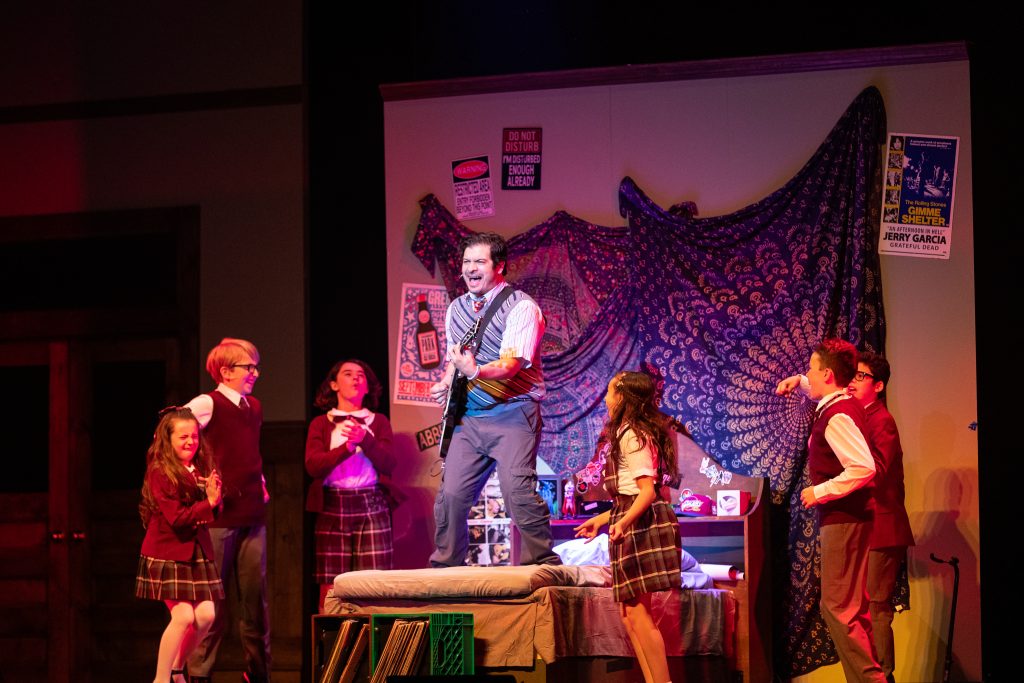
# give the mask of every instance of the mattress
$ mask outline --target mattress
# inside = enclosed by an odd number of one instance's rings
[[[609,587],[611,583],[610,568],[604,566],[529,565],[487,567],[467,566],[427,569],[397,570],[364,570],[340,574],[334,581],[333,593],[347,598],[376,599],[508,598],[527,596],[540,588],[556,586]]]

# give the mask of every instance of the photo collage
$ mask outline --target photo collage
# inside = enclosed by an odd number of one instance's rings
[[[469,534],[469,550],[466,564],[473,566],[498,566],[511,564],[511,521],[506,510],[496,473],[492,473],[485,485],[478,500],[471,508],[468,522]]]

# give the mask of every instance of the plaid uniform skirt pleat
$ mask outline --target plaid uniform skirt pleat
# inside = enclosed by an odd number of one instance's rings
[[[636,520],[621,543],[609,544],[614,600],[621,602],[634,598],[641,594],[681,587],[681,545],[678,522],[671,505],[666,501],[658,499]],[[617,495],[611,513],[610,524],[614,524],[622,518],[636,496]]]
[[[193,558],[186,562],[159,559],[147,556],[140,556],[136,580],[135,593],[138,598],[158,600],[183,600],[195,602],[224,599],[225,595],[218,569],[215,563],[206,557],[200,545],[196,542]]]
[[[371,487],[347,490],[324,487],[324,510],[318,514],[315,530],[316,559],[315,578],[320,583],[331,583],[337,575],[355,570],[374,569],[392,569],[392,530],[390,509],[384,496],[378,487]]]

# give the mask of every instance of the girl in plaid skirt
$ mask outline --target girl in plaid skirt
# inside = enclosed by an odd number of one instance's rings
[[[367,363],[353,359],[336,362],[321,384],[314,404],[327,413],[312,420],[309,428],[305,453],[306,470],[314,478],[307,495],[307,510],[318,513],[315,528],[316,567],[315,578],[319,586],[320,606],[337,575],[351,571],[369,569],[391,570],[393,549],[390,503],[386,486],[394,465],[392,427],[385,416],[375,412],[383,387]]]
[[[183,666],[189,654],[205,635],[215,615],[214,601],[224,599],[224,593],[218,570],[213,560],[214,552],[207,524],[213,521],[222,498],[220,477],[212,467],[211,458],[203,446],[197,421],[189,409],[173,407],[163,410],[147,455],[147,465],[140,510],[146,534],[142,547],[136,581],[136,597],[163,601],[169,609],[170,621],[161,638],[154,683],[181,683],[185,680]]]
[[[655,384],[648,375],[636,372],[619,372],[609,383],[605,401],[609,415],[602,437],[607,443],[605,462],[605,486],[613,495],[612,510],[594,517],[575,528],[578,536],[593,538],[604,524],[608,523],[614,598],[620,603],[620,614],[647,683],[664,683],[670,680],[664,640],[652,617],[650,592],[681,588],[681,546],[677,520],[669,502],[668,490],[665,484],[676,470],[676,457],[669,419],[659,412],[655,403]]]

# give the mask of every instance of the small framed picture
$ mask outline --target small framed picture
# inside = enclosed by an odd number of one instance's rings
[[[561,483],[558,477],[553,475],[538,475],[537,488],[537,493],[546,504],[552,518],[557,518],[560,516],[562,491]]]

